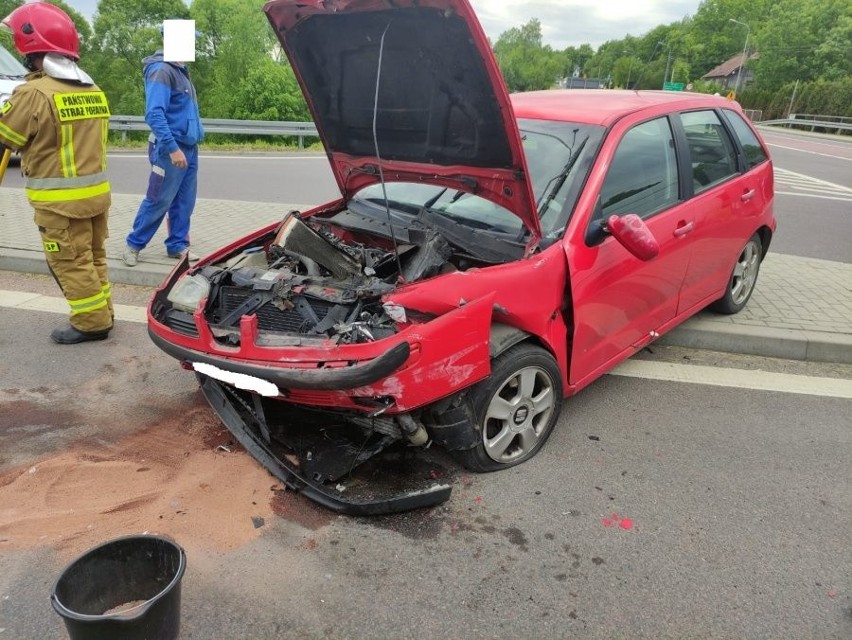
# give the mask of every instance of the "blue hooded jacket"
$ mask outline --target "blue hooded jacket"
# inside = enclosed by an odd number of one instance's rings
[[[195,146],[204,139],[204,131],[200,119],[196,92],[185,66],[174,62],[164,62],[162,50],[160,50],[143,60],[146,102],[145,119],[150,127],[160,149],[164,149],[170,153],[178,149],[178,143],[187,146]]]

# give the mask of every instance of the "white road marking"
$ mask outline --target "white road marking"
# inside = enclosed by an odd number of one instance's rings
[[[609,373],[612,375],[675,382],[798,394],[852,399],[852,380],[796,375],[755,370],[743,370],[640,360],[627,360]]]
[[[805,150],[799,148],[786,146],[767,142],[767,145],[771,147],[775,147],[783,149],[796,151],[798,152],[821,156],[828,157],[834,159],[849,161],[852,161],[852,158],[820,152]]]
[[[850,145],[841,139],[819,138],[810,136],[784,135],[779,133],[777,129],[771,129],[767,127],[760,127],[758,123],[758,128],[765,134],[764,138],[768,144],[779,144],[775,141],[781,140],[800,143],[805,142],[811,145],[825,147],[829,149],[848,150]]]
[[[852,194],[852,188],[847,187],[831,182],[803,174],[781,168],[775,167],[775,172],[776,178],[780,178],[784,181],[793,183],[797,182],[804,185],[815,185],[842,193],[847,193]]]
[[[852,380],[794,375],[753,370],[744,370],[637,360],[627,360],[608,374],[645,379],[757,390],[852,399]],[[0,308],[8,308],[64,314],[69,313],[65,299],[32,293],[4,290],[0,290]],[[117,320],[145,324],[147,320],[145,307],[115,304],[114,309]]]
[[[68,315],[70,307],[64,298],[48,296],[38,294],[6,290],[0,290],[0,308],[8,308],[33,311],[40,311]],[[115,318],[119,320],[143,324],[147,322],[147,313],[145,307],[116,304],[114,306]]]
[[[775,195],[780,195],[795,196],[815,198],[820,199],[824,199],[847,202],[852,201],[852,196],[843,197],[827,196],[810,193],[784,192],[786,191],[775,191]]]
[[[784,191],[776,189],[776,195],[793,195],[852,202],[852,188],[791,171],[775,167],[776,187],[780,186],[787,187],[791,191]]]

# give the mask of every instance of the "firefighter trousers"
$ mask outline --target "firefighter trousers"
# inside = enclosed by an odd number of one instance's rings
[[[108,211],[90,218],[70,218],[48,211],[36,209],[34,218],[42,239],[45,256],[50,270],[60,287],[70,307],[70,324],[81,332],[101,332],[111,330],[113,323],[113,310],[107,265],[105,244],[108,236]]]

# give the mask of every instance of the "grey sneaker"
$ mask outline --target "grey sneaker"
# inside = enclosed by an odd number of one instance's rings
[[[186,255],[188,262],[193,263],[199,261],[200,257],[188,249],[185,250],[175,253],[167,253],[168,257],[174,259],[182,259]]]
[[[126,245],[122,257],[123,261],[127,266],[132,267],[137,265],[138,259],[139,251],[132,248],[128,245]]]

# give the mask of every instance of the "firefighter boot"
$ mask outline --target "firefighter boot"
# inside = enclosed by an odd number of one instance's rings
[[[70,325],[62,329],[56,329],[51,332],[50,337],[55,343],[62,344],[75,344],[83,342],[103,340],[108,337],[110,330],[94,332],[86,332],[80,331]]]

